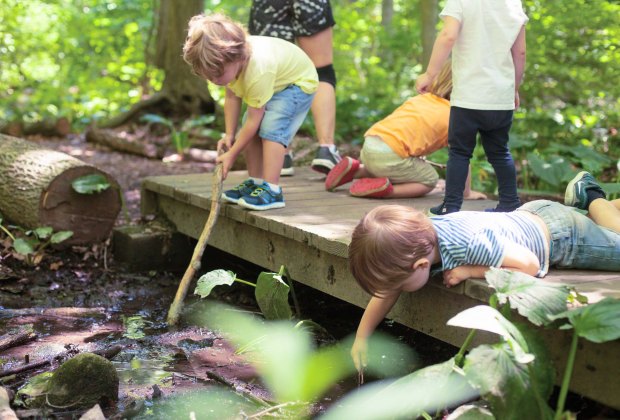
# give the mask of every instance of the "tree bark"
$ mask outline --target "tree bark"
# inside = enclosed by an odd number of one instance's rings
[[[436,32],[438,8],[437,0],[421,0],[420,4],[421,12],[421,27],[422,49],[422,55],[421,60],[424,70],[428,65],[436,36]]]
[[[127,112],[111,119],[99,126],[103,128],[112,128],[120,126],[137,117],[142,113],[147,112],[162,114],[168,117],[185,117],[193,115],[212,114],[215,110],[215,104],[209,92],[207,82],[192,73],[191,68],[182,58],[182,49],[187,33],[188,23],[191,17],[203,12],[204,0],[161,0],[159,6],[156,51],[156,66],[164,71],[165,77],[161,91],[149,98],[137,103]]]
[[[72,231],[74,235],[62,244],[88,244],[105,240],[113,227],[121,207],[120,188],[117,182],[108,174],[64,153],[40,148],[33,143],[21,139],[0,134],[0,213],[8,219],[22,227],[31,229],[50,225],[55,231]],[[111,187],[101,192],[93,194],[80,194],[73,190],[71,183],[78,178],[95,174],[103,175]]]

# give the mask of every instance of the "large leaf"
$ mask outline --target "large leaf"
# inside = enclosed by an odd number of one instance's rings
[[[532,369],[528,369],[528,364],[523,364],[518,362],[511,348],[505,342],[491,346],[483,345],[472,350],[467,356],[464,367],[465,374],[470,383],[475,386],[490,404],[491,410],[497,419],[552,419],[553,413],[549,406],[535,394],[536,386],[532,386],[532,379],[529,373]]]
[[[57,244],[62,242],[73,236],[73,232],[71,231],[60,231],[55,233],[51,236],[50,241],[53,244]]]
[[[145,114],[145,115],[141,117],[141,121],[158,124],[161,124],[171,129],[172,130],[174,130],[174,125],[172,121],[164,117],[160,116],[156,114]]]
[[[105,176],[99,173],[82,176],[75,179],[72,183],[72,188],[77,192],[81,194],[93,194],[101,192],[107,190],[111,186],[109,182]]]
[[[266,319],[274,320],[281,319],[292,319],[292,311],[288,302],[288,296],[290,288],[282,278],[283,277],[275,273],[267,272],[261,272],[257,280],[255,295],[258,305]]]
[[[301,401],[316,401],[329,389],[335,384],[354,373],[355,369],[349,353],[350,348],[338,344],[337,346],[325,347],[310,355],[305,365],[305,373],[302,382]]]
[[[551,322],[550,316],[566,311],[566,304],[570,291],[567,285],[548,282],[522,273],[495,268],[491,268],[485,275],[486,279],[490,286],[497,290],[496,295],[500,303],[504,304],[508,301],[511,308],[515,309],[535,325],[544,325]]]
[[[53,232],[53,228],[48,226],[44,227],[40,227],[35,229],[34,232],[37,238],[42,239],[47,239]]]
[[[18,254],[27,255],[31,254],[35,252],[35,248],[38,243],[37,239],[29,238],[17,238],[13,243],[13,247]]]
[[[546,161],[542,159],[535,153],[528,153],[527,158],[529,165],[536,176],[553,186],[559,186],[565,183],[574,173],[571,165],[565,158],[558,156],[549,157]]]
[[[469,400],[478,395],[477,391],[470,387],[461,371],[455,368],[454,359],[419,370],[388,385],[380,382],[375,382],[347,395],[331,408],[321,419],[333,419],[380,420],[394,418],[415,418],[425,412],[433,413],[444,408],[455,406]]]
[[[225,285],[231,286],[236,278],[236,274],[231,271],[221,269],[217,269],[209,272],[203,275],[198,279],[194,294],[198,295],[202,298],[208,297],[215,286],[226,284]]]
[[[620,300],[608,297],[598,302],[567,311],[554,317],[553,319],[568,318],[576,332],[579,336],[596,343],[601,343],[614,340],[620,338]]]
[[[509,321],[495,309],[485,305],[480,305],[465,310],[456,315],[447,322],[448,325],[457,326],[467,328],[484,330],[501,335],[513,350],[516,358],[520,363],[528,363],[534,360],[534,356],[528,352],[528,345],[520,331]]]

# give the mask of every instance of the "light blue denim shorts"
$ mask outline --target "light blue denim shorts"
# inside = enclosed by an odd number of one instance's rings
[[[620,271],[620,234],[598,225],[589,218],[575,209],[563,205],[559,203],[546,200],[537,200],[525,204],[517,210],[526,211],[538,215],[545,223],[549,230],[551,242],[550,247],[550,264],[559,268],[587,269],[609,271]]]
[[[259,133],[260,138],[282,144],[284,147],[288,147],[291,141],[306,117],[311,105],[314,95],[305,93],[301,88],[295,85],[291,85],[283,90],[273,95],[271,99],[266,103],[264,116],[259,129]]]
[[[426,161],[417,157],[410,157],[404,158],[395,153],[388,144],[376,136],[366,136],[360,155],[360,158],[366,170],[375,177],[388,177],[393,184],[406,183],[420,183],[432,188],[437,184],[439,178],[436,170]]]

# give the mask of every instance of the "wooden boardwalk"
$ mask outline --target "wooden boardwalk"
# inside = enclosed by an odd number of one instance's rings
[[[332,193],[324,190],[323,177],[307,168],[295,168],[296,176],[280,178],[286,201],[286,208],[261,212],[249,211],[233,204],[222,204],[219,218],[209,241],[210,245],[267,269],[277,271],[281,265],[286,265],[292,279],[364,308],[369,298],[357,285],[348,270],[347,263],[348,246],[352,230],[359,220],[368,210],[381,204],[396,203],[426,209],[442,200],[439,195],[413,199],[383,200],[362,199],[350,197],[345,186]],[[461,346],[468,331],[445,325],[448,319],[465,309],[488,301],[489,288],[483,280],[471,279],[452,289],[445,288],[438,279],[434,279],[419,292],[403,294],[389,316],[398,322],[454,345]],[[204,174],[150,177],[144,180],[142,186],[142,214],[161,214],[174,224],[179,232],[194,238],[199,236],[207,219],[211,203],[212,173]],[[571,384],[572,390],[620,410],[620,340],[596,345],[582,339]],[[620,273],[573,271],[552,271],[546,279],[572,284],[593,302],[607,296],[620,297]],[[542,331],[561,375],[566,360],[565,353],[570,343],[570,334],[558,331]],[[495,201],[465,201],[463,210],[479,210],[495,206]],[[235,186],[247,176],[247,171],[231,172],[224,184],[225,189]],[[498,338],[490,334],[479,334],[478,342],[496,342]]]

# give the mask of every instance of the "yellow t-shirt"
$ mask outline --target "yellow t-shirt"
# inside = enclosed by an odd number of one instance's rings
[[[307,94],[313,94],[318,89],[318,76],[314,64],[301,48],[292,43],[278,38],[262,36],[249,36],[248,41],[251,46],[251,56],[246,67],[236,80],[226,86],[248,105],[255,108],[260,108],[266,104],[274,94],[279,92],[291,85],[297,85]]]
[[[426,93],[409,99],[392,113],[382,120],[376,123],[366,132],[364,136],[376,136],[382,139],[395,153],[404,158],[414,156],[425,156],[447,145],[450,105],[449,101],[430,93]]]

